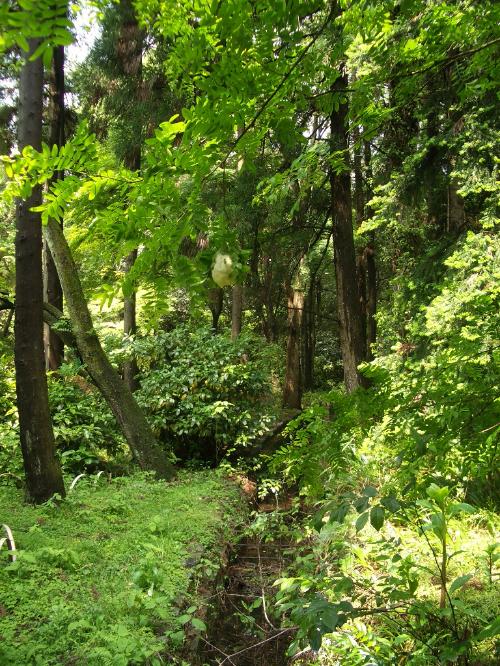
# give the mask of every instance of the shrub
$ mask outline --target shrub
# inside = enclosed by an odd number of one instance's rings
[[[76,473],[99,468],[112,457],[123,450],[123,440],[120,434],[114,417],[95,387],[87,383],[75,370],[72,366],[64,365],[59,377],[53,376],[49,377],[49,398],[56,443],[64,468],[72,473]]]
[[[134,344],[138,363],[143,372],[137,398],[140,405],[144,408],[157,435],[174,446],[175,453],[182,459],[195,457],[205,461],[218,462],[234,445],[245,446],[258,434],[262,434],[263,414],[262,397],[270,396],[269,370],[257,339],[244,335],[234,342],[221,335],[215,335],[208,329],[191,329],[186,326],[180,326],[171,331],[138,340]]]

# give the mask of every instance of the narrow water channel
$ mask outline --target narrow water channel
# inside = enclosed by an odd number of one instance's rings
[[[293,637],[292,631],[281,629],[272,609],[272,584],[282,573],[291,544],[280,542],[261,543],[258,538],[245,538],[235,546],[224,577],[224,586],[219,591],[216,596],[208,635],[200,645],[200,663],[216,666],[286,666],[288,659],[285,655],[286,650]]]
[[[280,627],[280,617],[275,613],[273,600],[275,591],[273,582],[284,575],[285,568],[290,564],[296,545],[288,540],[282,533],[277,533],[274,540],[263,542],[259,536],[245,536],[232,549],[229,561],[218,589],[212,600],[212,611],[208,620],[209,632],[199,643],[199,664],[205,666],[286,666],[289,662],[286,651],[294,636],[294,629]],[[275,515],[289,509],[291,505],[290,497],[277,505],[261,503],[258,508],[259,513]]]

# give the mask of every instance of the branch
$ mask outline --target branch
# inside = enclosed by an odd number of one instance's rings
[[[400,78],[405,78],[424,73],[442,64],[450,63],[481,51],[500,42],[500,37],[499,37],[478,47],[439,59],[428,65],[420,69],[400,75]]]
[[[240,141],[250,130],[254,128],[258,120],[278,93],[288,80],[292,74],[305,57],[311,48],[322,34],[328,25],[333,15],[335,6],[334,3],[327,17],[319,29],[314,35],[311,40],[285,74],[278,85],[271,94],[267,97],[262,105],[250,122],[239,135],[233,143],[225,158],[221,161],[223,165],[225,163]]]

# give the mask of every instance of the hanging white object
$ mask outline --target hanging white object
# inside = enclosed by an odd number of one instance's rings
[[[232,285],[235,283],[233,267],[233,262],[229,254],[216,253],[215,260],[212,270],[212,277],[214,281],[219,287],[223,287]]]

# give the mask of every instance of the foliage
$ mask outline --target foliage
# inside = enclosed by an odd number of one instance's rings
[[[405,662],[414,665],[452,662],[488,652],[499,629],[495,621],[495,611],[486,603],[497,595],[497,587],[485,573],[478,550],[479,542],[487,553],[490,534],[460,515],[476,513],[472,506],[464,503],[450,501],[448,488],[430,484],[426,498],[403,506],[389,498],[377,498],[377,491],[368,485],[342,516],[332,507],[319,523],[312,551],[308,556],[298,556],[290,575],[278,580],[277,603],[287,618],[299,627],[297,637],[290,649],[291,654],[305,643],[318,650],[324,636],[333,633],[332,640],[326,642],[325,653],[339,658],[342,654],[349,664],[365,663],[362,658],[371,652],[376,663],[383,663],[384,654],[397,661],[404,656]],[[473,591],[476,586],[483,590],[485,604],[479,613],[473,594],[469,601],[469,589]],[[353,654],[344,654],[342,636],[349,637]],[[450,552],[448,540],[458,542],[459,547]],[[391,518],[384,528],[384,510]],[[368,627],[358,623],[363,617]],[[466,575],[463,567],[472,567]],[[336,636],[341,642],[337,650]],[[365,529],[370,517],[371,527]],[[444,603],[437,603],[440,596]]]
[[[172,663],[173,655],[186,639],[188,620],[196,632],[205,630],[202,619],[197,617],[203,606],[201,581],[205,575],[205,567],[198,564],[202,555],[217,568],[224,539],[229,537],[244,514],[237,488],[212,473],[189,474],[167,486],[142,474],[103,482],[103,477],[81,479],[63,503],[49,503],[37,508],[23,505],[19,492],[1,487],[2,521],[8,523],[14,532],[18,553],[17,561],[9,564],[0,550],[0,584],[2,591],[0,624],[3,640],[0,647],[0,661],[4,664],[36,663],[53,664],[74,660],[96,665],[146,663],[157,664]]]
[[[51,376],[49,383],[49,400],[57,449],[60,455],[63,468],[67,473],[79,473],[103,468],[110,459],[119,460],[120,456],[126,461],[125,447],[114,417],[96,388],[75,371],[72,365],[62,365],[58,376]]]
[[[2,28],[0,35],[0,52],[4,52],[17,44],[25,53],[29,51],[28,39],[39,38],[40,43],[32,55],[32,59],[42,56],[46,65],[50,64],[53,47],[57,45],[70,45],[73,41],[73,37],[69,29],[73,26],[67,17],[67,0],[20,0],[16,5],[4,1],[0,7],[0,24]]]
[[[480,488],[483,500],[485,492],[495,497],[495,462],[499,412],[494,388],[499,382],[497,338],[499,302],[498,279],[499,240],[488,234],[469,234],[445,262],[447,270],[434,299],[416,315],[406,341],[397,347],[391,355],[377,359],[367,371],[380,384],[379,397],[383,412],[380,424],[374,427],[365,441],[364,447],[381,446],[387,453],[388,462],[395,457],[400,468],[397,474],[400,480],[419,484],[431,475],[435,478],[452,479],[454,483],[466,487],[475,499]]]
[[[372,390],[348,396],[343,389],[336,389],[329,392],[312,394],[310,406],[288,424],[283,436],[289,440],[269,457],[268,464],[270,470],[283,478],[290,485],[299,484],[301,493],[311,498],[316,499],[323,497],[331,477],[334,481],[336,488],[342,487],[342,480],[349,470],[351,479],[360,462],[366,464],[366,459],[358,460],[357,447],[359,440],[378,416],[375,405],[377,397]]]
[[[14,368],[11,346],[0,339],[0,474],[20,474],[22,467],[22,463],[19,444],[17,426],[18,419],[16,406]]]
[[[255,338],[244,335],[234,342],[221,335],[215,335],[208,329],[194,329],[179,325],[173,331],[135,340],[134,349],[142,374],[137,399],[148,415],[154,428],[174,449],[177,455],[184,459],[193,457],[212,462],[220,461],[228,452],[246,446],[263,431],[266,421],[262,398],[270,391],[266,354],[262,353]]]

